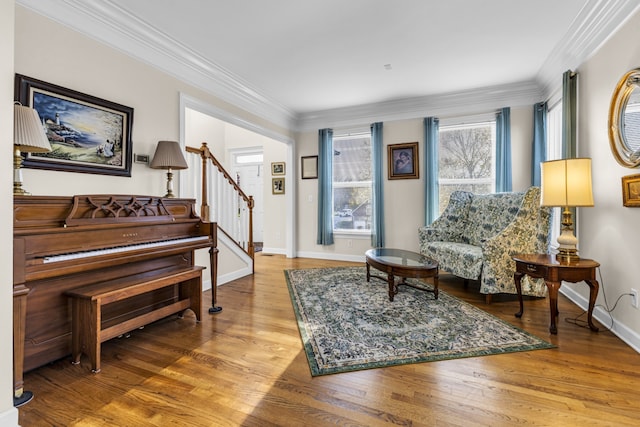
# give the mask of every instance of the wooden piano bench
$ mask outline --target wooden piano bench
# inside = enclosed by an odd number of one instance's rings
[[[90,359],[93,373],[100,373],[101,343],[135,329],[176,313],[181,313],[190,308],[195,314],[198,323],[201,319],[202,309],[202,271],[205,267],[197,266],[177,266],[133,275],[96,283],[69,290],[64,293],[71,299],[72,323],[72,364],[79,364],[82,353],[86,354]],[[103,326],[102,311],[103,306],[167,287],[179,284],[179,296],[177,301],[143,313],[127,316],[123,316],[119,323]]]

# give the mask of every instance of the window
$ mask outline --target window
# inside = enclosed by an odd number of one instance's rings
[[[446,207],[452,191],[461,190],[477,193],[492,193],[495,188],[495,149],[496,141],[495,120],[487,122],[459,125],[441,126],[439,132],[439,154],[438,165],[439,175],[438,179],[439,187],[439,205],[441,214]]]
[[[334,154],[333,159],[333,225],[334,231],[370,231],[371,227],[372,163],[371,140],[370,133],[344,136],[333,136],[333,143]]]
[[[242,151],[236,152],[233,155],[235,165],[261,164],[263,163],[263,155],[262,151],[255,151],[257,152],[250,151],[246,151]]]

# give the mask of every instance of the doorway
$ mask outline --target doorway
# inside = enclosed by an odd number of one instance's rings
[[[264,240],[264,198],[263,194],[264,184],[264,176],[263,153],[262,149],[237,149],[235,150],[230,150],[230,157],[232,160],[232,171],[237,183],[247,196],[252,196],[254,201],[253,216],[253,237],[254,245],[258,250],[262,247]]]

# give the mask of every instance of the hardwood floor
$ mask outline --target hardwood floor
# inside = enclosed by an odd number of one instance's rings
[[[312,378],[306,361],[282,270],[354,264],[307,259],[291,259],[259,253],[256,257],[256,274],[219,287],[218,295],[223,311],[215,315],[206,314],[202,322],[196,325],[191,311],[182,319],[171,317],[131,333],[129,338],[114,339],[102,345],[102,373],[92,375],[86,356],[80,366],[72,366],[69,357],[25,374],[25,387],[35,393],[35,399],[18,410],[22,427],[43,426],[355,426],[399,425],[411,426],[637,426],[640,422],[640,355],[608,331],[595,332],[564,321],[583,312],[560,295],[558,336],[548,335],[548,300],[526,300],[523,319],[513,317],[519,306],[514,296],[499,296],[488,306],[472,283],[465,291],[462,280],[441,274],[440,288],[559,346],[554,349],[399,366]],[[211,301],[207,291],[205,301]]]

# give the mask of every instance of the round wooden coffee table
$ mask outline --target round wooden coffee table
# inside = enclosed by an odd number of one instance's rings
[[[382,248],[369,249],[365,254],[366,262],[367,283],[373,277],[387,281],[389,289],[388,292],[390,301],[393,301],[394,297],[398,292],[399,285],[405,285],[429,292],[433,293],[435,299],[438,299],[438,262],[418,253],[400,249]],[[406,278],[433,278],[433,289],[431,289],[406,282]],[[387,273],[387,278],[370,273],[371,266],[378,270]],[[397,284],[395,280],[395,275],[403,279]]]

